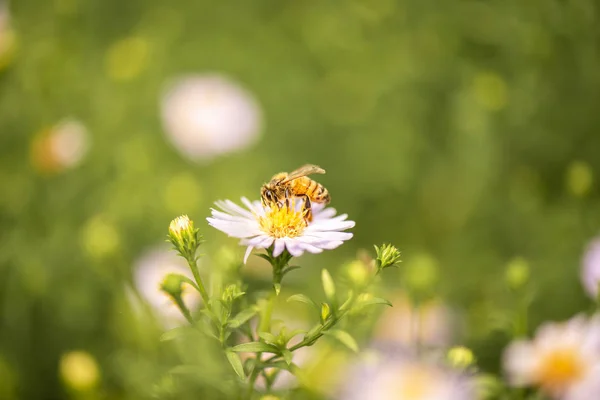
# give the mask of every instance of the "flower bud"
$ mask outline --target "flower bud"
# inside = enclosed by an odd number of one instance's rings
[[[173,273],[170,273],[164,278],[161,284],[160,289],[169,295],[174,298],[180,298],[183,292],[183,280],[181,275]]]
[[[195,229],[193,223],[186,214],[176,218],[170,223],[168,236],[169,240],[180,254],[180,255],[188,260],[194,258],[197,249],[200,243],[199,229]]]
[[[505,278],[508,285],[511,289],[516,290],[524,286],[528,282],[529,278],[529,265],[527,261],[521,257],[517,257],[510,261],[506,269]]]
[[[447,355],[447,359],[452,367],[459,369],[467,369],[475,363],[475,358],[471,350],[463,346],[455,346],[448,351]]]
[[[246,293],[242,291],[239,285],[235,284],[231,284],[223,291],[222,298],[223,302],[227,303],[231,303],[238,298],[244,295]]]
[[[400,253],[397,248],[390,244],[384,244],[380,247],[374,245],[376,252],[377,257],[376,259],[377,269],[377,273],[386,268],[396,266],[401,262],[400,257]]]

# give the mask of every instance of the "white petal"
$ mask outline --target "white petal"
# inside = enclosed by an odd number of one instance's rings
[[[246,224],[229,222],[211,218],[207,218],[210,225],[224,232],[230,236],[240,238],[252,237],[253,236],[260,235],[262,232],[256,227],[249,226]]]
[[[229,214],[241,216],[251,219],[254,218],[253,214],[249,211],[229,200],[224,200],[226,201],[221,201],[214,203],[218,206],[225,211],[231,213]]]
[[[299,245],[302,249],[314,254],[320,253],[323,252],[323,249],[308,243],[304,242],[299,242]]]
[[[327,220],[323,220],[316,223],[311,223],[306,229],[311,231],[318,230],[322,231],[329,230],[343,230],[352,228],[356,225],[354,221],[344,221],[332,219]]]
[[[302,237],[313,238],[318,241],[325,240],[348,240],[352,238],[353,234],[349,232],[328,231],[330,232],[313,232],[307,233]]]
[[[323,241],[319,243],[312,243],[312,244],[321,248],[331,250],[336,248],[343,244],[343,241],[337,241],[333,240],[335,241]]]
[[[302,255],[303,251],[301,247],[298,242],[293,239],[285,238],[284,237],[285,245],[290,254],[296,257],[298,257]]]
[[[332,217],[336,214],[336,210],[337,209],[329,207],[331,208],[327,208],[320,211],[314,212],[313,217],[314,215],[314,220],[328,219]]]
[[[264,215],[264,210],[260,202],[256,203],[253,203],[245,197],[240,198],[246,207],[248,207],[254,214]]]
[[[245,239],[241,242],[245,245],[251,246],[259,248],[265,248],[270,247],[274,240],[275,239],[271,237],[263,234],[263,235],[258,236],[250,239]]]
[[[232,221],[250,223],[256,222],[255,218],[250,218],[243,216],[228,214],[228,213],[212,209],[211,208],[211,213],[213,218],[220,219],[227,221]]]
[[[536,352],[534,346],[529,342],[520,340],[510,344],[505,351],[503,359],[504,368],[512,385],[519,386],[528,385],[533,381],[539,356]]]
[[[275,240],[273,254],[274,257],[277,257],[282,254],[285,248],[285,242],[283,239],[279,238]]]
[[[244,261],[243,259],[244,264],[246,264],[247,260],[253,249],[253,247],[252,246],[248,246],[244,256]]]

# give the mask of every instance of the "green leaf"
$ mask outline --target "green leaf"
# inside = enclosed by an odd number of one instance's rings
[[[277,343],[277,337],[274,335],[268,332],[259,332],[259,337],[268,343],[275,344]]]
[[[283,275],[285,275],[290,272],[297,269],[302,268],[299,266],[289,266],[285,268],[284,268],[282,272]]]
[[[285,362],[289,365],[292,363],[292,353],[287,349],[283,349],[282,352],[281,352]]]
[[[372,305],[379,305],[377,304],[386,305],[392,307],[393,307],[391,303],[388,300],[381,298],[374,297],[367,300],[361,302],[359,306],[364,307]]]
[[[355,352],[359,351],[358,345],[355,340],[348,332],[341,330],[331,330],[323,332],[325,335],[330,336],[336,339],[347,347],[351,350]]]
[[[228,321],[228,325],[233,328],[237,328],[244,324],[245,323],[257,314],[258,310],[257,308],[253,307],[252,308],[246,309],[240,312],[234,317]]]
[[[232,351],[226,351],[226,355],[229,362],[238,376],[242,379],[245,379],[245,374],[244,369],[238,354]]]
[[[254,255],[264,259],[270,263],[271,265],[272,261],[272,257],[266,254],[265,254],[259,253],[261,254],[254,254]]]
[[[190,328],[185,326],[183,327],[177,327],[163,333],[160,338],[160,341],[169,341],[190,333]]]
[[[290,296],[287,300],[287,302],[290,302],[295,301],[304,303],[312,306],[318,309],[318,307],[315,302],[303,294],[297,294]]]
[[[260,342],[247,342],[249,343],[244,343],[233,347],[229,350],[236,352],[267,352],[277,354],[280,352],[275,346]]]
[[[329,272],[325,269],[323,269],[322,272],[322,283],[325,294],[328,300],[331,302],[335,301],[335,294],[336,292],[335,285],[331,276]]]

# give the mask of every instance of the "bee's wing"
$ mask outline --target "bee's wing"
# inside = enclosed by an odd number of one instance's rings
[[[288,174],[288,176],[280,183],[285,183],[301,177],[313,174],[325,174],[325,170],[316,165],[308,164],[295,170]]]

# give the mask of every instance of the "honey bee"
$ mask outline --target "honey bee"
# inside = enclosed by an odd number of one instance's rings
[[[315,174],[324,174],[325,170],[315,165],[307,164],[297,169],[290,173],[282,172],[273,176],[270,181],[262,186],[261,191],[261,197],[263,204],[268,205],[276,204],[278,207],[289,206],[289,200],[293,197],[303,198],[304,202],[303,209],[305,213],[305,217],[307,221],[312,221],[312,203],[327,204],[330,202],[330,194],[324,186],[309,178],[308,175]]]

